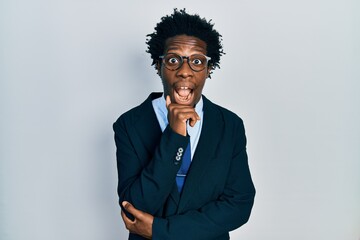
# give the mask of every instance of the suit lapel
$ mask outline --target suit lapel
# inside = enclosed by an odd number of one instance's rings
[[[216,152],[219,141],[219,137],[222,133],[223,129],[223,120],[219,112],[216,108],[215,105],[203,96],[204,104],[204,109],[203,124],[199,141],[195,151],[193,159],[189,170],[187,176],[181,196],[178,211],[181,211],[186,205],[191,198],[193,193],[197,191],[198,184],[196,184],[202,177],[206,171],[210,161],[216,156]]]
[[[147,152],[153,155],[154,151],[160,140],[162,132],[152,105],[152,100],[157,98],[161,96],[161,93],[152,93],[139,107],[136,113],[136,117],[134,120],[135,131],[140,138],[142,145],[146,148]]]

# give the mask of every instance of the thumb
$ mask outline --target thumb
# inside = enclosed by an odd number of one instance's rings
[[[126,201],[124,201],[123,200],[122,205],[127,212],[131,214],[135,217],[137,217],[137,215],[138,215],[140,211],[135,208],[132,204]]]
[[[122,205],[125,209],[129,207],[129,206],[132,204],[126,201],[124,201],[123,200]]]
[[[166,105],[167,109],[168,107],[171,103],[171,100],[169,95],[167,95],[166,98]]]

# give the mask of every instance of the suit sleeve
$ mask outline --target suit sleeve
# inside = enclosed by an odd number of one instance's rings
[[[198,209],[188,211],[182,214],[166,218],[155,218],[153,225],[153,240],[166,239],[193,239],[202,240],[213,239],[228,233],[228,232],[237,228],[244,224],[248,221],[254,201],[255,189],[251,177],[248,164],[248,160],[246,150],[246,140],[242,123],[238,126],[237,139],[229,173],[224,191],[218,199],[207,204]]]
[[[130,202],[138,209],[154,215],[164,204],[174,185],[176,174],[181,164],[182,158],[177,162],[175,158],[180,148],[185,149],[189,140],[189,136],[185,137],[174,132],[168,126],[163,133],[159,144],[156,149],[152,159],[141,159],[135,149],[137,145],[142,143],[135,141],[139,138],[133,136],[135,133],[131,124],[127,124],[129,120],[120,117],[118,121],[114,123],[113,127],[115,134],[115,141],[117,149],[116,153],[118,172],[118,187],[119,203],[125,200]]]

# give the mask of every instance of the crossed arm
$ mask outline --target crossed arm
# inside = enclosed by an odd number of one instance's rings
[[[151,214],[141,211],[128,202],[122,202],[123,210],[122,215],[126,228],[131,232],[142,236],[149,239],[175,239],[212,239],[222,235],[246,223],[250,215],[254,197],[255,191],[253,187],[247,164],[245,151],[240,151],[234,158],[232,162],[231,171],[228,176],[227,182],[222,194],[215,200],[211,201],[197,209],[189,210],[181,214],[165,218],[155,217]],[[132,221],[124,212],[130,213],[134,217]]]
[[[251,176],[247,174],[247,167],[243,165],[243,161],[233,161],[232,169],[242,169],[238,167],[245,167],[237,174],[229,174],[226,187],[221,195],[218,199],[211,201],[198,209],[189,210],[181,214],[165,218],[154,217],[149,214],[134,208],[131,204],[124,202],[123,206],[126,211],[134,216],[134,220],[130,220],[123,212],[122,216],[127,229],[131,232],[149,238],[154,235],[154,239],[189,239],[212,239],[222,235],[232,230],[237,228],[247,222],[252,208],[255,191],[251,181],[242,181]],[[239,153],[238,157],[243,157],[244,151]]]
[[[123,210],[121,211],[121,215],[127,229],[132,233],[140,235],[148,239],[152,239],[152,228],[154,217],[150,214],[143,211],[137,209],[130,203],[124,200],[121,204],[125,210],[133,216],[133,220],[127,217]],[[187,135],[186,128],[186,122],[189,120],[191,126],[194,126],[196,123],[200,119],[194,108],[189,106],[184,106],[173,103],[172,104],[169,95],[166,98],[166,106],[169,113],[168,117],[170,126],[172,130],[180,135],[185,136]]]

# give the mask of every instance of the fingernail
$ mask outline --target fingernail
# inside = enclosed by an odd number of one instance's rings
[[[129,204],[128,203],[127,201],[123,201],[122,204],[123,207],[125,207]]]

